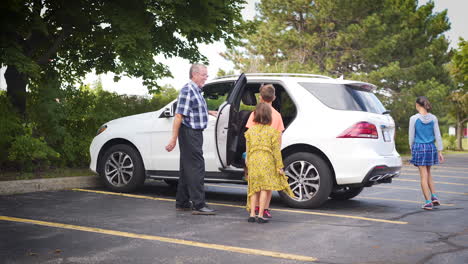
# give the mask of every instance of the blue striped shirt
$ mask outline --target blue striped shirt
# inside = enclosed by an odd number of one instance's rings
[[[202,90],[192,81],[191,81],[183,86],[178,97],[178,101],[176,110],[176,114],[180,114],[184,116],[183,117],[182,124],[190,128],[195,129],[204,129],[207,127],[208,119],[208,111],[206,102],[202,94]]]

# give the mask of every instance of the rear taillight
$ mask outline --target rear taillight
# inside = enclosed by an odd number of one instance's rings
[[[378,133],[375,125],[367,122],[359,122],[350,127],[340,134],[337,138],[366,138],[377,139],[378,137]]]

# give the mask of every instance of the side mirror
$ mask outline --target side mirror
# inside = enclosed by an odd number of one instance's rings
[[[163,112],[161,113],[160,118],[166,118],[173,117],[174,115],[176,104],[175,102],[170,108],[165,108]]]

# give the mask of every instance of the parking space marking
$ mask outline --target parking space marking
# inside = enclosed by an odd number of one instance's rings
[[[417,191],[421,191],[421,189],[419,188],[412,188],[396,186],[383,186],[378,185],[373,187],[381,188],[394,189],[411,190]],[[468,193],[447,191],[443,191],[437,190],[437,193],[446,193],[451,194],[464,195],[468,195]]]
[[[441,184],[454,185],[463,186],[467,186],[468,184],[460,183],[443,182],[439,181],[434,181],[434,183]],[[401,179],[395,178],[392,180],[397,181],[414,182],[420,182],[420,180],[406,179]]]
[[[442,168],[438,167],[433,167],[432,169],[433,173],[434,171],[439,172],[464,172],[468,169],[462,168],[452,168],[446,167]],[[405,170],[412,171],[419,171],[419,169],[410,167],[407,167],[402,169],[404,172]]]
[[[366,199],[377,200],[394,201],[409,203],[413,203],[418,204],[422,203],[420,201],[406,200],[401,199],[387,198],[374,197],[362,196],[359,195],[358,197],[357,195],[355,199],[359,200],[360,199]],[[456,206],[453,204],[445,204],[444,202],[443,206]]]
[[[328,213],[313,212],[297,210],[283,209],[271,209],[272,211],[289,212],[304,214],[310,214],[315,215],[328,216],[344,218],[349,218],[363,220],[381,222],[397,224],[408,224],[408,222],[396,221],[381,219],[363,217],[347,215]],[[246,190],[246,188],[242,187],[235,186],[231,186],[212,184],[205,184],[205,185],[224,188],[230,188]],[[241,207],[245,208],[244,206]],[[221,205],[223,204],[218,204]]]
[[[173,199],[165,198],[149,197],[151,196],[138,195],[123,193],[112,192],[93,190],[83,189],[77,188],[71,189],[74,191],[88,192],[102,194],[108,194],[112,195],[128,197],[135,198],[147,199],[151,200],[170,201],[172,202],[176,200]]]
[[[382,200],[397,201],[402,202],[415,203],[420,204],[420,202],[419,201],[405,200],[400,199],[384,198],[374,197],[362,196],[360,195],[356,197],[359,199],[365,199],[378,200]],[[229,186],[210,184],[205,184],[205,185],[222,187],[227,188],[232,188],[241,189],[245,190],[245,188],[234,186]],[[454,206],[454,204],[446,204],[444,203],[445,206]]]
[[[17,222],[51,227],[95,233],[123,237],[148,240],[174,244],[204,248],[252,255],[256,255],[300,261],[317,261],[317,258],[307,256],[283,253],[279,252],[255,249],[230,246],[219,244],[214,244],[166,237],[133,233],[119,231],[92,227],[80,226],[60,223],[52,222],[48,222],[36,220],[4,216],[0,216],[1,221]]]
[[[468,180],[468,175],[467,177],[459,176],[450,176],[440,175],[436,175],[432,174],[432,176],[438,178],[436,177],[447,178],[464,179]],[[404,172],[406,173],[402,174],[404,176],[408,175],[413,176],[420,176],[420,174],[418,173],[410,173]],[[399,176],[401,177],[401,175]]]
[[[460,166],[444,166],[436,165],[434,166],[433,167],[433,168],[448,169],[464,170],[468,170],[468,167]],[[415,168],[415,166],[411,165],[404,165],[403,168]]]
[[[288,209],[272,209],[272,211],[287,212],[302,214],[316,215],[333,217],[354,219],[361,220],[377,222],[389,223],[394,224],[408,224],[408,222],[400,221],[388,220],[375,218],[371,218],[356,216],[339,214],[329,213],[314,212]],[[150,197],[148,196],[117,193],[103,191],[99,191],[83,189],[73,189],[71,190],[102,194],[122,196],[127,197],[145,199],[155,200],[168,201],[175,202],[175,199],[159,198]],[[241,208],[245,208],[245,206],[230,204],[207,202],[207,204],[220,206]],[[205,185],[221,187],[230,188],[230,186],[216,185],[209,184],[205,184]],[[233,186],[235,188],[240,188],[246,190],[245,188]]]

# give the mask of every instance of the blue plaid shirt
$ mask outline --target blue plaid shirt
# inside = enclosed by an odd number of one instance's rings
[[[183,117],[182,124],[186,126],[193,129],[204,129],[207,127],[208,119],[208,111],[206,102],[202,94],[201,95],[202,90],[192,81],[183,86],[178,97],[178,102],[176,112],[176,114],[180,114],[184,116]]]

